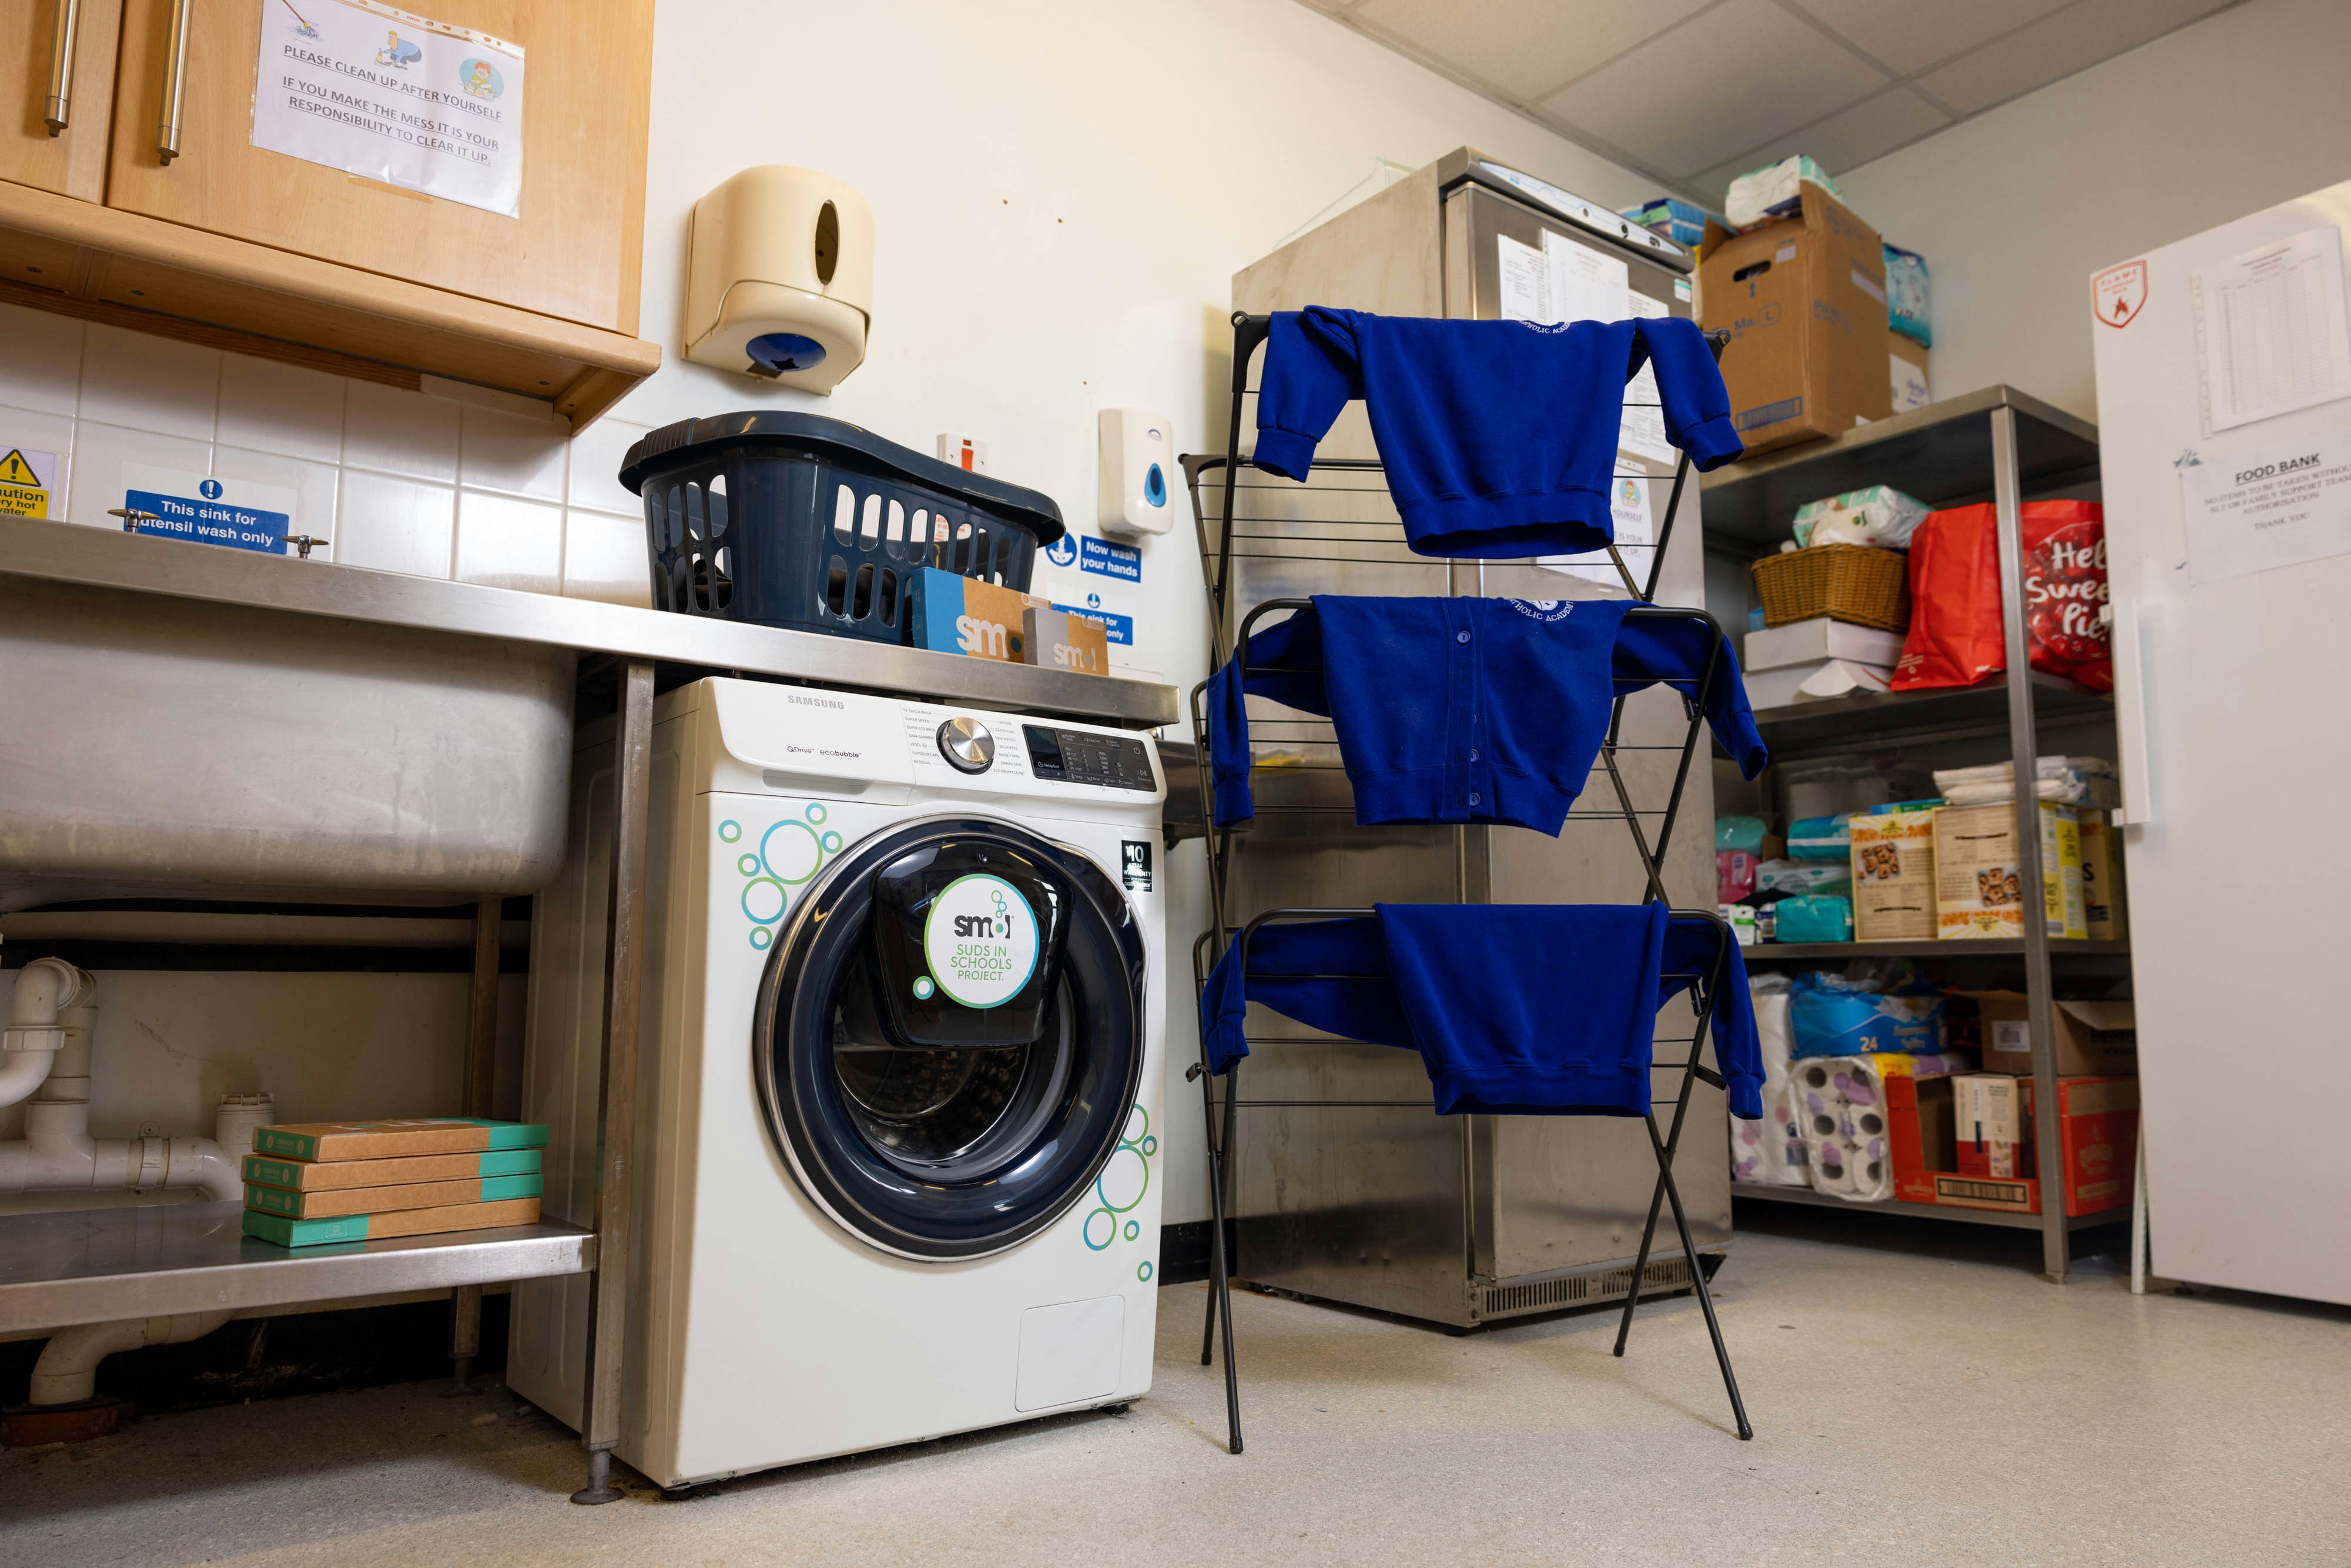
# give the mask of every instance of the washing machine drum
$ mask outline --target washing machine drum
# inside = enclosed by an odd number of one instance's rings
[[[838,862],[797,911],[764,972],[753,1040],[754,1068],[771,1134],[801,1188],[834,1219],[867,1242],[901,1256],[943,1261],[999,1252],[1050,1225],[1092,1186],[1115,1148],[1141,1079],[1145,961],[1141,934],[1117,884],[1083,855],[1006,821],[950,818],[916,823],[869,841]]]

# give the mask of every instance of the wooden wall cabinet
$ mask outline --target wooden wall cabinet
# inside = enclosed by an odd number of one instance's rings
[[[547,399],[579,427],[659,366],[659,347],[636,339],[653,0],[428,0],[414,10],[521,45],[526,56],[521,197],[514,218],[409,191],[252,145],[256,66],[269,7],[261,0],[0,0],[0,61],[26,41],[24,67],[0,66],[0,110],[7,111],[0,173],[0,298],[404,385],[429,372]],[[42,118],[51,88],[50,47],[59,6],[76,9],[75,94],[68,131],[51,139]],[[157,151],[172,96],[174,26],[183,33],[178,86],[178,155],[167,161]]]
[[[0,0],[0,180],[92,202],[103,199],[121,0]],[[63,120],[61,129],[51,130],[52,114]]]

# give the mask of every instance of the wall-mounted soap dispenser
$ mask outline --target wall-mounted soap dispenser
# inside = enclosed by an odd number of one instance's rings
[[[828,394],[864,359],[872,311],[873,225],[871,211],[860,194],[838,180],[810,169],[763,165],[740,172],[696,202],[690,219],[684,320],[685,355],[690,361]]]

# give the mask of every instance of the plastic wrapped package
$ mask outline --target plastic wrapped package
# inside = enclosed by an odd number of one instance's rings
[[[1928,265],[1920,256],[1895,246],[1882,243],[1890,329],[1924,348],[1932,348],[1930,277]]]
[[[1823,861],[1771,860],[1761,862],[1757,869],[1756,894],[1776,893],[1784,895],[1851,894],[1851,876],[1849,861],[1844,863]]]
[[[1841,199],[1841,193],[1833,179],[1809,156],[1794,155],[1733,179],[1726,194],[1725,214],[1732,228],[1743,230],[1776,217],[1791,216],[1800,208],[1800,185],[1809,183]]]
[[[1787,1014],[1790,982],[1784,975],[1751,975],[1750,984],[1764,1073],[1761,1099],[1764,1116],[1754,1122],[1733,1119],[1730,1127],[1732,1171],[1734,1181],[1762,1185],[1808,1186],[1806,1145],[1795,1117],[1795,1102],[1791,1092],[1791,1061]]]
[[[1843,975],[1814,973],[1797,976],[1792,984],[1790,1009],[1792,1054],[1799,1059],[1889,1052],[1939,1054],[1944,1045],[1945,1001],[1907,966],[1875,960],[1855,963]],[[1781,901],[1781,925],[1785,942],[1786,900]]]
[[[1864,1053],[1855,1055],[1802,1060],[1791,1062],[1791,1107],[1813,1188],[1855,1202],[1882,1201],[1894,1196],[1885,1085],[1888,1077],[1938,1077],[1969,1070],[1962,1059],[1938,1054]]]
[[[1852,902],[1849,894],[1802,894],[1781,898],[1774,905],[1774,940],[1779,943],[1850,942],[1853,938]],[[1850,889],[1849,877],[1844,885]]]
[[[1834,543],[1854,543],[1897,549],[1906,548],[1915,529],[1931,511],[1925,504],[1887,486],[1876,485],[1806,503],[1795,512],[1792,530],[1800,548]]]

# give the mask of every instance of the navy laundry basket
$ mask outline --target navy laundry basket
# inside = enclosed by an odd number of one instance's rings
[[[1057,506],[1048,496],[951,466],[836,419],[776,411],[753,411],[672,424],[650,433],[629,450],[618,477],[644,501],[653,607],[766,625],[898,643],[908,640],[915,570],[929,566],[1026,591],[1039,547],[1058,540],[1065,531]]]

